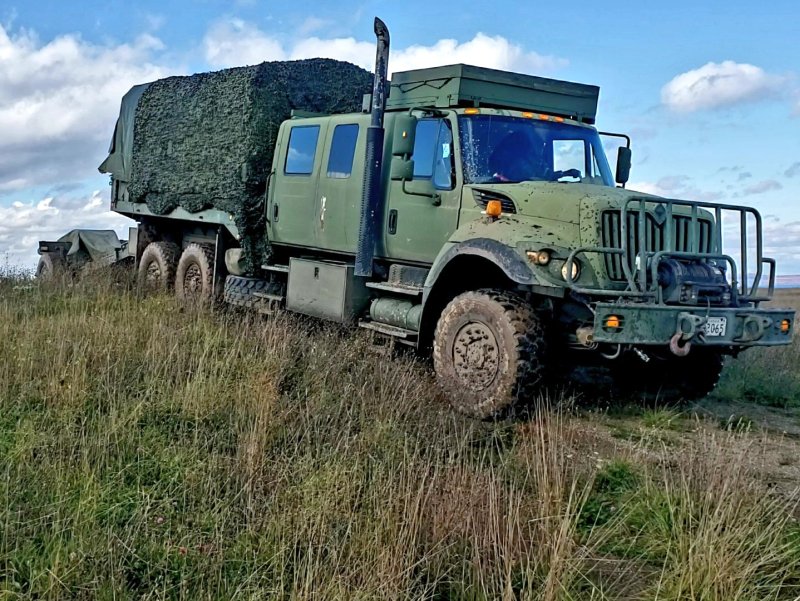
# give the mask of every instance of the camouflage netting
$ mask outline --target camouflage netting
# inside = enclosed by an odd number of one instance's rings
[[[214,207],[232,214],[240,233],[247,264],[251,267],[264,259],[269,247],[264,239],[263,204],[266,180],[271,167],[275,142],[280,123],[288,118],[292,109],[324,113],[358,112],[361,108],[363,94],[370,92],[372,74],[351,64],[328,59],[310,59],[285,62],[266,62],[256,66],[235,68],[183,77],[171,77],[151,83],[139,100],[135,118],[131,180],[128,188],[133,202],[146,202],[152,213],[165,214],[180,206],[192,212]]]

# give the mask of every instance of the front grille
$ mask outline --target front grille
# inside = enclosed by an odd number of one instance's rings
[[[629,211],[627,215],[627,243],[623,246],[627,249],[624,256],[619,254],[604,254],[606,270],[610,279],[618,281],[626,280],[622,261],[626,261],[631,271],[635,270],[636,257],[640,252],[639,211]],[[601,216],[601,227],[602,243],[604,247],[623,249],[621,221],[620,211],[604,211]],[[672,239],[672,250],[680,252],[692,252],[691,239],[692,220],[690,216],[680,215],[673,215]],[[647,213],[645,220],[645,251],[652,253],[666,249],[666,224],[658,222],[653,214]],[[711,254],[713,246],[713,223],[705,219],[698,219],[696,225],[696,234],[698,238],[698,252]]]
[[[517,212],[515,204],[511,199],[503,195],[493,191],[488,191],[473,189],[473,194],[476,204],[485,210],[489,200],[498,200],[501,202],[502,212],[512,214]]]

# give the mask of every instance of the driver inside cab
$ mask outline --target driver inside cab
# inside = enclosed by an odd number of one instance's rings
[[[521,131],[515,131],[508,134],[496,145],[489,158],[488,165],[494,181],[500,183],[515,183],[525,181],[556,181],[563,177],[580,177],[580,173],[576,168],[565,171],[553,171],[551,162],[547,160],[545,144],[543,140],[537,138],[536,142],[532,141],[530,137]]]

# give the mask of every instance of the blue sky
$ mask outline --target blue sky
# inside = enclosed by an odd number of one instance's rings
[[[95,170],[105,155],[122,93],[134,84],[160,77],[277,59],[330,56],[370,66],[373,61],[371,19],[377,14],[389,24],[394,49],[389,67],[398,69],[464,62],[601,85],[599,128],[632,134],[634,153],[633,188],[673,196],[756,206],[765,216],[767,247],[779,258],[779,273],[800,275],[800,57],[796,4],[783,0],[759,7],[743,2],[604,3],[574,1],[559,11],[550,4],[497,1],[476,6],[463,2],[271,2],[257,0],[152,2],[90,1],[75,2],[2,0],[0,7],[0,259],[27,266],[35,261],[35,242],[77,226],[122,228],[127,221],[107,212],[108,181]]]

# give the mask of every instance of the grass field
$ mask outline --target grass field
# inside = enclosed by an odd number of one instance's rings
[[[748,352],[729,364],[715,396],[690,407],[652,409],[599,405],[590,399],[544,398],[526,421],[481,423],[456,416],[436,393],[427,363],[409,358],[386,358],[370,353],[367,339],[339,328],[284,315],[268,320],[217,310],[185,311],[166,297],[141,299],[126,288],[98,279],[62,290],[44,289],[9,275],[0,281],[0,599],[415,599],[446,600],[533,599],[786,600],[800,596],[800,533],[797,489],[800,484],[800,347]],[[789,293],[784,302],[797,305],[800,294]]]

